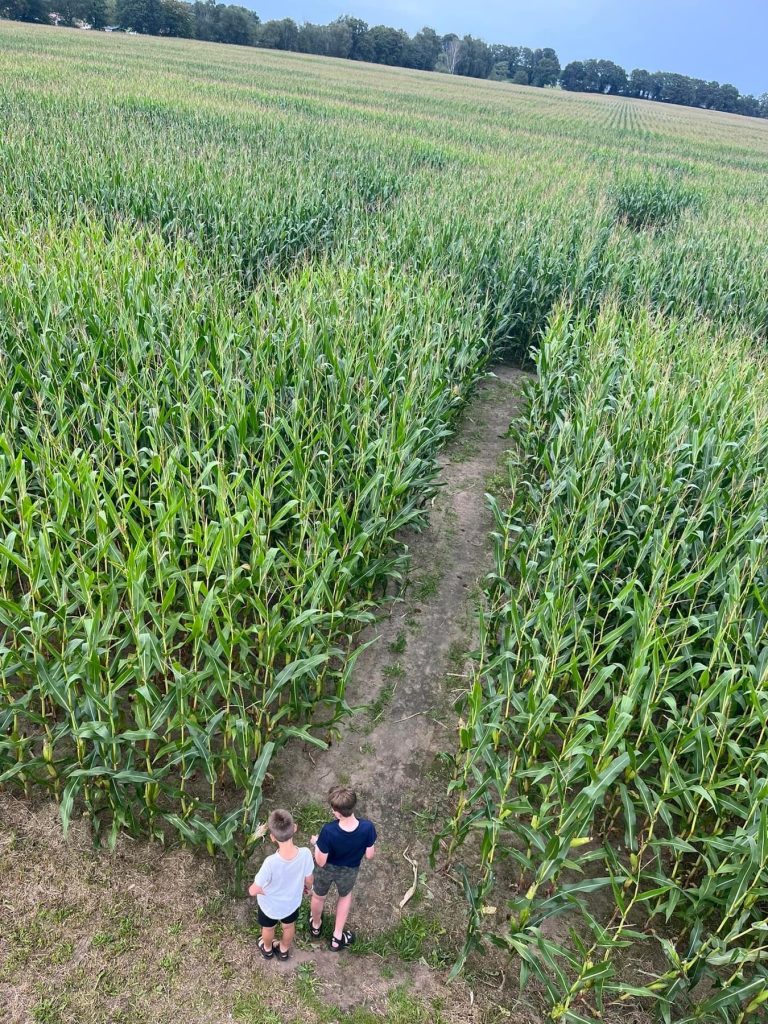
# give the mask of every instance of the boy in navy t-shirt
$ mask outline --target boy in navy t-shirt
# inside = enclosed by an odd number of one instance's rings
[[[357,798],[354,790],[340,786],[331,789],[328,796],[335,820],[323,826],[318,836],[313,836],[310,841],[315,847],[315,861],[318,867],[315,873],[309,925],[312,936],[318,939],[321,935],[323,906],[330,887],[335,883],[338,895],[334,930],[330,945],[332,951],[337,952],[354,942],[354,933],[345,927],[352,901],[352,890],[356,881],[360,864],[364,858],[370,860],[374,857],[377,834],[373,823],[366,819],[357,819],[354,814]]]

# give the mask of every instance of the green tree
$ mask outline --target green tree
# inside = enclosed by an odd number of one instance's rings
[[[352,59],[354,40],[353,31],[345,19],[338,19],[325,27],[325,50],[316,52],[325,52],[330,56],[339,58]]]
[[[425,26],[406,44],[404,57],[406,66],[422,70],[433,71],[439,55],[441,51],[441,41],[434,29]]]
[[[200,40],[211,41],[217,41],[218,15],[218,7],[215,0],[198,0],[192,6],[193,28],[194,37]]]
[[[267,21],[260,25],[257,37],[257,44],[265,48],[293,51],[298,50],[298,40],[299,34],[297,25],[291,18]]]
[[[553,48],[544,48],[533,51],[532,65],[530,69],[530,84],[541,87],[554,85],[558,80],[561,70],[560,62]]]
[[[159,34],[173,37],[188,38],[193,35],[194,27],[193,11],[191,5],[183,0],[161,0],[162,6],[162,19]]]
[[[570,91],[586,91],[586,84],[587,80],[586,69],[584,63],[580,61],[572,61],[566,65],[561,74],[560,83],[563,89]]]
[[[750,94],[745,94],[740,96],[737,108],[737,112],[743,115],[756,117],[760,116],[760,102],[756,97]]]
[[[546,57],[537,63],[532,75],[531,80],[531,85],[542,87],[556,85],[561,71],[559,60]]]
[[[110,11],[107,0],[86,0],[85,7],[87,15],[86,20],[92,25],[94,29],[103,29],[109,22]]]
[[[518,67],[524,69],[527,75],[528,84],[530,84],[535,65],[535,60],[534,51],[528,47],[519,47],[518,50],[519,57],[518,62]]]
[[[650,77],[650,92],[649,99],[660,101],[663,97],[665,82],[665,78],[662,72],[654,72]]]
[[[644,69],[633,69],[629,77],[627,91],[628,95],[638,98],[648,98],[652,92],[653,84],[651,73]]]
[[[395,29],[382,25],[378,25],[371,28],[368,32],[368,38],[371,44],[373,53],[372,60],[377,63],[393,66],[401,65],[408,37],[404,31]]]
[[[694,101],[695,105],[706,109],[710,108],[714,105],[719,89],[719,83],[712,81],[708,82],[697,78],[694,82]]]
[[[54,6],[50,1],[48,7],[55,6],[55,11],[60,14],[65,22],[70,25],[77,21],[81,21],[88,24],[97,29],[103,28],[107,23],[108,12],[106,0],[57,0]]]
[[[0,16],[14,20],[30,22],[47,22],[50,5],[44,0],[0,0]]]
[[[163,15],[162,6],[159,0],[117,0],[117,15],[119,23],[124,29],[130,29],[145,34],[158,34],[162,25]]]
[[[328,38],[330,26],[319,25],[305,21],[298,29],[298,36],[297,45],[298,51],[302,53],[328,55]]]
[[[456,68],[456,73],[463,76],[479,78],[487,78],[493,65],[493,57],[490,49],[484,41],[466,34],[463,39],[460,56]]]
[[[694,105],[696,101],[696,90],[694,81],[686,76],[664,71],[661,75],[663,84],[660,99],[666,102],[684,105]]]
[[[494,64],[503,63],[507,65],[507,70],[506,77],[512,78],[517,70],[520,63],[520,48],[503,44],[494,44],[489,47]]]
[[[603,59],[595,61],[595,71],[597,78],[597,92],[619,94],[624,92],[627,87],[627,76],[624,69],[612,61]]]
[[[719,94],[717,98],[716,109],[726,112],[735,112],[738,110],[739,98],[739,92],[737,88],[731,84],[726,83],[720,86]]]
[[[218,37],[221,42],[233,44],[250,46],[255,45],[258,36],[259,18],[253,12],[241,6],[233,5],[222,5],[218,21]]]
[[[345,55],[352,59],[366,61],[375,61],[373,44],[370,38],[369,25],[361,19],[348,15],[344,15],[330,25],[343,29],[349,41],[349,52]]]

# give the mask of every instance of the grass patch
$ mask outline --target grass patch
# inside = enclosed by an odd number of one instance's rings
[[[438,821],[443,819],[445,815],[443,810],[435,808],[429,808],[422,811],[413,810],[412,813],[414,821],[414,829],[417,834],[424,838],[432,838],[438,830],[436,827]]]
[[[228,902],[227,897],[223,894],[218,894],[208,900],[201,906],[196,909],[195,914],[198,921],[214,921],[220,919],[224,913]]]
[[[91,940],[91,944],[94,949],[108,949],[111,956],[119,956],[133,948],[138,938],[139,928],[136,917],[132,914],[128,913],[117,918],[114,927],[108,930],[97,932]]]
[[[263,1007],[263,997],[259,994],[252,994],[238,998],[232,1010],[235,1019],[243,1024],[285,1024],[284,1019],[273,1011]]]
[[[399,987],[389,995],[387,1024],[443,1024],[444,1018],[440,1001],[432,1000],[428,1005],[417,999],[403,987]]]
[[[332,819],[331,811],[327,805],[315,802],[310,802],[300,806],[292,812],[300,833],[310,836],[318,833],[323,826]]]
[[[65,1019],[63,1014],[66,1009],[65,1005],[58,997],[40,999],[32,1008],[32,1021],[36,1024],[64,1024]]]
[[[59,964],[67,962],[73,956],[73,944],[63,938],[62,924],[74,913],[75,908],[69,907],[46,908],[42,907],[30,921],[21,923],[14,927],[8,935],[10,951],[3,965],[3,974],[10,976],[17,970],[24,967],[32,957],[44,952],[51,962]]]
[[[434,573],[423,576],[417,583],[415,589],[415,596],[420,601],[424,601],[433,597],[437,594],[441,577],[439,573]]]
[[[399,654],[404,652],[407,644],[407,637],[405,631],[400,631],[397,636],[397,637],[389,646],[390,651],[394,653]]]
[[[368,708],[368,714],[370,719],[371,727],[375,726],[381,719],[389,706],[393,698],[396,686],[392,684],[388,684],[383,687],[375,701],[374,700]]]
[[[453,961],[453,954],[441,945],[440,941],[445,935],[445,929],[435,920],[420,914],[410,914],[402,918],[395,927],[371,939],[355,943],[350,950],[356,955],[376,954],[384,958],[394,957],[405,962],[415,962],[423,960],[431,966],[440,967],[446,966]]]
[[[465,663],[467,653],[465,641],[456,641],[451,644],[448,653],[448,661],[454,669],[459,669],[463,667]]]

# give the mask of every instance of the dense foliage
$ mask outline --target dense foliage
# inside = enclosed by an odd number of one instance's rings
[[[643,996],[657,1001],[666,1020],[746,1021],[768,997],[766,891],[768,880],[768,618],[765,601],[768,585],[768,413],[765,357],[755,357],[750,341],[687,321],[605,311],[596,323],[565,308],[554,318],[540,346],[527,414],[513,430],[514,457],[510,465],[511,508],[496,503],[496,568],[489,580],[478,676],[464,709],[457,839],[482,829],[483,867],[472,896],[479,926],[484,901],[494,902],[496,882],[513,865],[525,882],[509,902],[510,922],[494,939],[521,958],[522,971],[536,974],[551,996],[554,1020],[592,1021],[611,999]],[[570,948],[554,940],[546,922],[557,915],[582,922],[581,941]],[[644,977],[622,960],[625,946],[640,941],[649,945],[655,972]],[[605,889],[614,913],[596,916],[592,907]],[[679,934],[676,945],[661,936]]]
[[[469,945],[499,943],[548,998],[553,1018],[577,1023],[643,1003],[669,1021],[746,1022],[768,998],[765,977],[768,722],[765,343],[768,332],[768,125],[618,98],[516,90],[281,54],[6,25],[0,37],[0,252],[0,783],[54,794],[65,820],[85,811],[101,836],[123,829],[206,846],[239,860],[249,849],[271,751],[297,737],[318,744],[341,715],[357,630],[405,560],[397,530],[422,518],[440,446],[484,364],[499,351],[537,367],[523,419],[513,427],[509,486],[496,496],[496,567],[488,580],[477,664],[463,699],[453,784],[457,814],[444,833],[463,869],[473,917]]]

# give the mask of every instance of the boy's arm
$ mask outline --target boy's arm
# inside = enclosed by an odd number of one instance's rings
[[[307,875],[304,880],[304,895],[309,895],[312,890],[313,882],[313,874]]]
[[[369,823],[371,843],[365,850],[365,860],[372,860],[375,855],[375,844],[378,838],[375,826],[371,823]]]
[[[271,878],[271,874],[269,866],[266,861],[258,871],[248,891],[250,896],[266,895],[264,886],[270,882]]]
[[[319,836],[313,836],[310,841],[314,847],[314,859],[318,867],[323,867],[327,862],[329,851],[323,852],[319,845]]]

